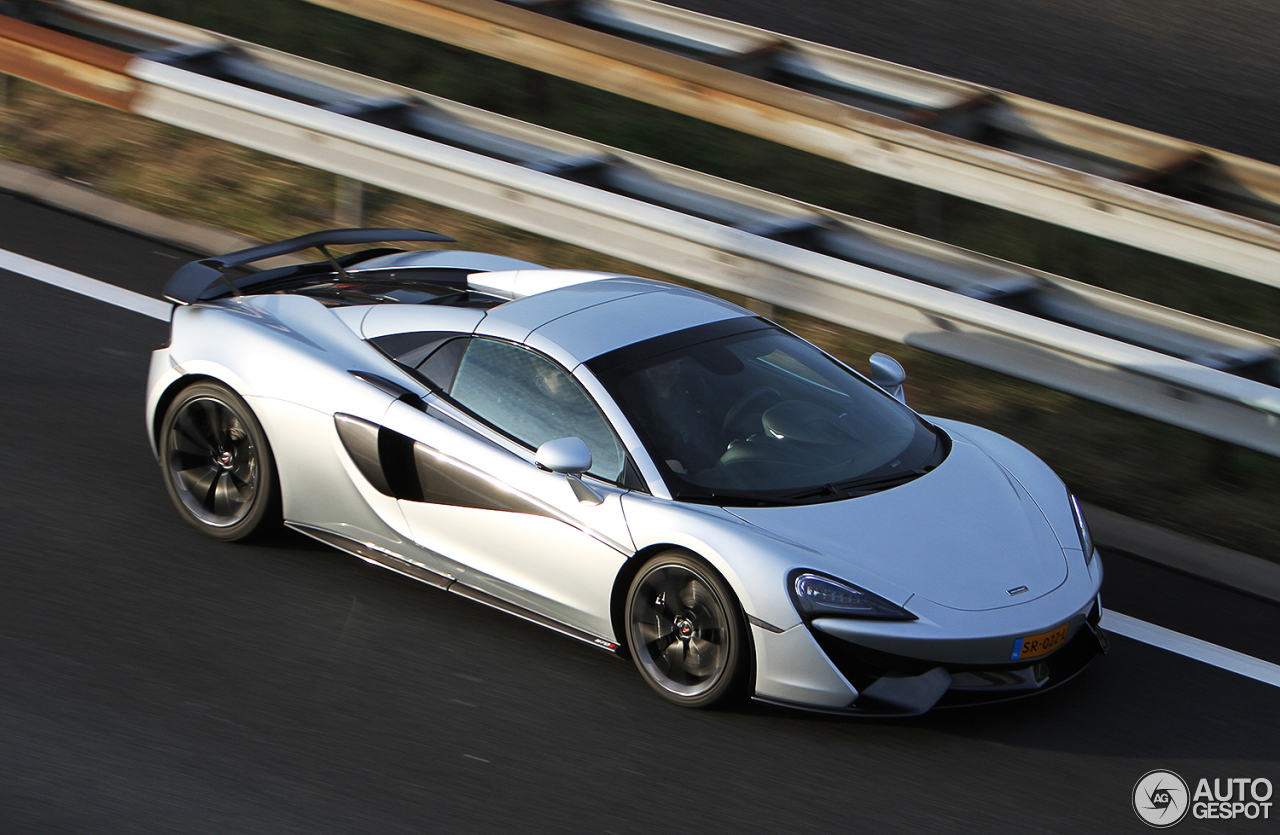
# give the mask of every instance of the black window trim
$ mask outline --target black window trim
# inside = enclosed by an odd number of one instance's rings
[[[456,338],[470,336],[468,332],[426,330],[392,333],[370,338],[366,341],[402,368],[416,369],[432,355],[446,344]],[[404,359],[424,350],[427,352],[415,363],[405,362]],[[403,341],[416,346],[407,350],[400,350],[397,341]]]

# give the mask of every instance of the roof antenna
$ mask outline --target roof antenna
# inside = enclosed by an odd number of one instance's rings
[[[349,281],[353,280],[351,276],[331,253],[326,245],[320,244],[316,247],[321,251],[343,280]]]

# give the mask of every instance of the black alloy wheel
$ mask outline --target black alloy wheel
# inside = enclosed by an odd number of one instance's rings
[[[646,681],[665,698],[683,706],[706,707],[743,696],[749,657],[745,622],[737,602],[725,582],[707,564],[687,553],[672,551],[655,556],[642,567],[629,588],[626,611],[627,639],[631,654]]]
[[[265,434],[249,407],[236,393],[218,383],[200,383],[187,388],[170,404],[162,423],[159,446],[166,487],[179,513],[194,527],[215,538],[227,541],[241,540],[266,530],[280,519],[276,475]]]

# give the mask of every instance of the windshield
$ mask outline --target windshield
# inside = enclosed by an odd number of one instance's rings
[[[672,334],[653,341],[655,353],[645,356],[644,343],[588,363],[636,429],[676,498],[727,504],[833,500],[902,482],[936,465],[943,450],[936,434],[909,409],[806,342],[759,320],[738,320],[737,333],[722,333],[730,328],[704,326],[681,333],[689,341],[674,348]]]

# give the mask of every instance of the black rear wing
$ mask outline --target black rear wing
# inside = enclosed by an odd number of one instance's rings
[[[328,246],[414,241],[455,242],[451,237],[428,231],[388,228],[353,228],[329,230],[311,233],[283,241],[256,246],[217,257],[193,261],[180,268],[171,276],[164,289],[164,297],[179,304],[189,304],[228,295],[238,295],[262,280],[257,274],[248,274],[231,280],[226,271],[255,262],[318,247],[340,273],[342,268],[327,250]]]

